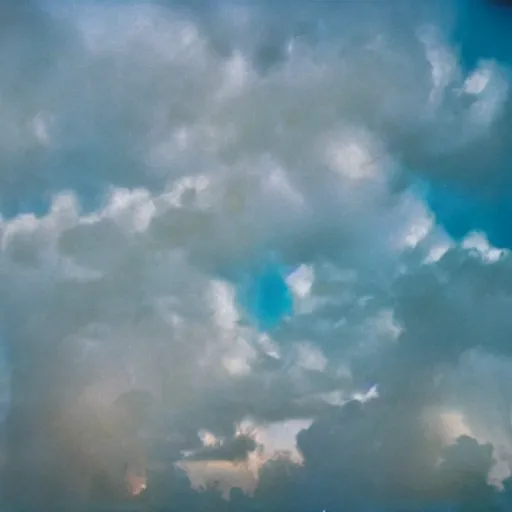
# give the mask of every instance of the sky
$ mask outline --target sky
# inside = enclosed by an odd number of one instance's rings
[[[122,510],[252,512],[502,512],[512,508],[512,206],[512,7],[488,0],[303,0],[276,2],[268,0],[128,0],[124,1],[2,0],[0,14],[0,507],[9,512]]]

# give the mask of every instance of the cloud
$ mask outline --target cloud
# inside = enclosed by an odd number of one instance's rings
[[[220,446],[203,449],[188,456],[186,460],[216,460],[237,461],[247,459],[249,453],[256,449],[256,442],[249,437],[242,436],[238,436],[228,443],[222,443]]]
[[[224,1],[219,3],[147,2],[118,4],[6,3],[8,27],[0,37],[0,184],[0,296],[1,331],[0,408],[4,406],[2,466],[6,505],[26,510],[92,503],[101,498],[129,499],[129,485],[138,499],[173,500],[185,507],[226,506],[209,484],[219,478],[222,497],[297,510],[435,505],[459,500],[473,492],[482,503],[505,498],[511,461],[509,367],[510,308],[508,214],[510,99],[510,54],[489,35],[497,19],[490,7],[465,7],[459,2],[425,2],[412,9],[410,2],[316,4],[302,1],[294,7]],[[465,18],[478,10],[486,47],[477,48],[475,20]],[[204,431],[218,442],[204,447]],[[251,436],[239,429],[250,418]],[[240,485],[252,498],[231,490]]]

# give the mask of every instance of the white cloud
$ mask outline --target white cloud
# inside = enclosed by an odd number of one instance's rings
[[[317,371],[321,372],[325,369],[327,365],[327,361],[321,350],[313,345],[308,343],[300,343],[297,347],[297,362],[298,366],[307,370]]]
[[[484,261],[488,263],[492,263],[496,262],[505,255],[506,255],[508,251],[492,247],[484,234],[473,232],[468,235],[462,242],[462,247],[477,254]]]

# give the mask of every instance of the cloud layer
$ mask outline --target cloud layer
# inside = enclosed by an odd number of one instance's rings
[[[512,13],[481,2],[378,2],[299,2],[295,6],[223,1],[218,2],[32,3],[7,2],[0,23],[0,251],[0,405],[3,502],[13,510],[68,509],[71,503],[93,509],[100,500],[152,500],[154,507],[287,510],[465,510],[471,504],[506,507],[512,453],[511,318],[511,241],[508,228],[510,174]]]

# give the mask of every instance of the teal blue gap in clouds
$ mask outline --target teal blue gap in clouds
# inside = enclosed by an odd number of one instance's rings
[[[293,314],[293,295],[286,281],[287,269],[281,264],[273,263],[266,263],[245,273],[243,278],[236,285],[238,302],[245,312],[250,322],[254,324],[260,331],[268,331],[277,327],[283,319]]]

